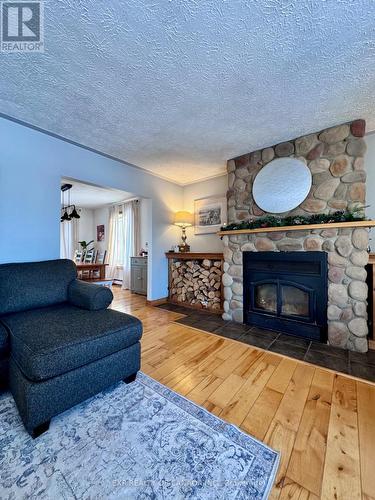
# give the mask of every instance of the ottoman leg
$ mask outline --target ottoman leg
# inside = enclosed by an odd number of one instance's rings
[[[48,431],[50,424],[50,420],[34,428],[30,433],[31,437],[34,439],[35,439],[45,432]]]
[[[134,374],[133,374],[123,379],[123,382],[127,384],[134,382],[136,379],[136,377],[137,373],[136,373]]]

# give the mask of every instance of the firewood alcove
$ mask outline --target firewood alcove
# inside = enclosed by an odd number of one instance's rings
[[[204,310],[220,314],[222,310],[223,297],[222,288],[223,262],[223,253],[177,253],[169,252],[165,254],[168,259],[169,279],[169,292],[168,301],[174,303],[188,307]]]

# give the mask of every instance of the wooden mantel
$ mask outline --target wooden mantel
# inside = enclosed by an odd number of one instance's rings
[[[334,223],[317,224],[303,225],[285,226],[271,227],[251,229],[233,230],[221,231],[217,233],[220,236],[230,235],[263,233],[274,232],[296,231],[303,230],[325,229],[336,228],[341,229],[339,228],[375,227],[375,220],[365,220],[363,221],[340,222]]]
[[[204,259],[215,260],[223,260],[223,253],[215,253],[193,252],[187,252],[183,253],[177,252],[167,252],[165,256],[169,259],[186,260],[200,260]]]

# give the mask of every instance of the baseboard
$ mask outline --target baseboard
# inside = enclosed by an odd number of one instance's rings
[[[369,340],[369,349],[374,350],[375,350],[375,340]]]
[[[165,298],[163,298],[155,300],[147,300],[146,303],[147,305],[152,306],[158,306],[167,303],[168,299],[166,296]]]

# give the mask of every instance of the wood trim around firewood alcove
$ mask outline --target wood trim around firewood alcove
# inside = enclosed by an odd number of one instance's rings
[[[168,252],[165,254],[168,259],[186,260],[190,260],[194,259],[199,260],[203,259],[216,260],[223,260],[223,253],[214,253],[192,252],[187,252],[183,253],[177,252]]]

